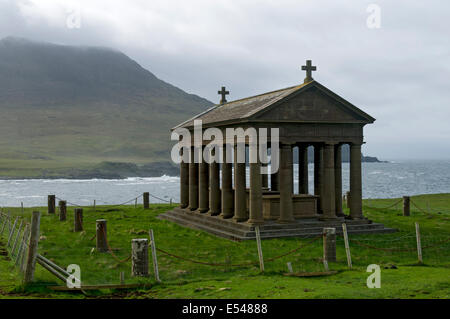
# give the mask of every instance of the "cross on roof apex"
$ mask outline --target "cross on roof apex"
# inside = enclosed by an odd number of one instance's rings
[[[227,102],[226,97],[226,95],[230,94],[230,92],[226,90],[227,89],[223,86],[222,85],[221,90],[218,91],[218,94],[222,96],[221,97],[220,104],[223,104]]]
[[[311,60],[307,60],[306,63],[306,65],[302,66],[301,69],[306,71],[306,78],[304,79],[304,83],[305,83],[309,82],[313,80],[312,75],[312,71],[316,71],[317,69],[317,67],[316,66],[312,66],[312,62]]]

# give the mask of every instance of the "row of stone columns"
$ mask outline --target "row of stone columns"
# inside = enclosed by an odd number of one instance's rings
[[[224,218],[233,218],[240,222],[248,220],[249,223],[258,224],[263,222],[262,207],[262,189],[268,187],[268,175],[260,173],[261,163],[250,163],[249,215],[247,212],[246,175],[246,163],[237,163],[237,153],[235,145],[234,160],[234,191],[232,185],[233,175],[230,160],[231,151],[224,146],[223,150],[224,162],[222,166],[222,179],[220,179],[220,169],[218,163],[194,163],[195,154],[191,151],[191,163],[187,164],[182,162],[180,166],[180,206],[215,216],[220,214]],[[314,194],[319,196],[318,205],[318,211],[324,219],[333,219],[342,215],[342,185],[341,144],[323,143],[325,144],[314,144]],[[280,148],[280,163],[279,172],[271,174],[271,191],[280,191],[280,217],[278,221],[282,223],[294,222],[292,197],[293,193],[293,174],[292,145],[282,144]],[[361,144],[350,144],[350,218],[362,218],[361,156]],[[308,194],[308,167],[307,144],[299,144],[299,194]]]
[[[324,144],[314,144],[314,194],[319,196],[318,207],[318,211],[325,219],[344,216],[342,209],[342,144],[322,143]],[[361,167],[361,144],[352,144],[350,146],[350,194],[353,194],[353,200],[350,200],[350,217],[355,219],[362,218],[362,190]],[[298,147],[299,159],[299,194],[308,194],[308,166],[307,149],[308,145],[302,144]]]

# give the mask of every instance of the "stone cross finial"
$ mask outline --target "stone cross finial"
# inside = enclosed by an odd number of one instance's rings
[[[223,104],[227,102],[226,98],[226,94],[227,95],[231,93],[225,89],[227,88],[224,87],[221,87],[221,89],[222,90],[218,91],[219,96],[220,94],[221,96],[220,104]]]
[[[316,66],[312,66],[312,64],[311,60],[307,60],[306,63],[307,64],[301,67],[301,69],[306,71],[306,78],[304,79],[304,83],[305,83],[309,82],[313,80],[312,75],[312,71],[316,71],[317,70]]]

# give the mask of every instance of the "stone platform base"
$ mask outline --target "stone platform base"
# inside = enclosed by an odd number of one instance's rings
[[[355,220],[351,220],[340,218],[334,220],[322,221],[315,219],[299,219],[291,224],[279,224],[275,221],[271,220],[266,220],[264,224],[260,226],[260,233],[262,238],[299,237],[309,237],[321,234],[324,227],[335,227],[337,234],[342,234],[342,224],[344,220],[347,225],[347,230],[349,234],[363,234],[386,233],[394,232],[397,230],[390,228],[385,228],[383,224],[373,222],[367,219]],[[173,208],[175,209],[159,215],[158,218],[174,222],[182,226],[205,231],[220,237],[238,241],[242,240],[255,239],[255,232],[254,227],[245,222],[238,223],[231,219],[224,219],[219,216],[212,216],[179,208]]]

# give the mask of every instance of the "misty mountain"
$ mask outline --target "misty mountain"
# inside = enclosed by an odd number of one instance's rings
[[[178,88],[159,79],[153,74],[122,53],[108,48],[92,47],[78,47],[35,42],[24,39],[8,37],[0,41],[0,108],[2,115],[0,119],[0,158],[31,160],[96,162],[103,160],[140,162],[139,161],[169,160],[170,138],[169,128],[208,108],[212,103],[196,95],[189,94]]]

